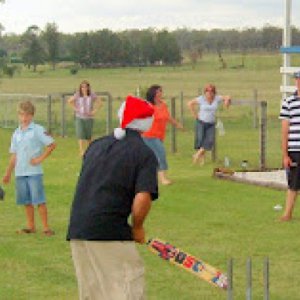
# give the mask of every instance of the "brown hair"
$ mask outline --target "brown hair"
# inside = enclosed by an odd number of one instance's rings
[[[216,86],[215,85],[210,83],[211,84],[207,84],[204,88],[204,93],[208,91],[212,91],[215,95],[217,93]]]
[[[35,106],[29,101],[26,101],[19,103],[18,109],[18,113],[23,112],[29,114],[33,116],[35,112]]]
[[[83,84],[87,85],[87,94],[89,97],[91,93],[91,89],[90,84],[87,80],[84,80],[80,83],[79,88],[79,93],[82,98],[83,95],[82,90],[81,88]]]

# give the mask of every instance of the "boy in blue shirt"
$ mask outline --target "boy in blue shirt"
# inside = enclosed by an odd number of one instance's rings
[[[52,137],[48,135],[43,127],[33,122],[35,106],[29,101],[19,103],[18,114],[20,126],[15,131],[12,136],[10,149],[11,157],[5,174],[2,182],[6,184],[10,182],[12,172],[15,168],[16,205],[24,205],[27,222],[27,227],[20,230],[17,232],[28,234],[36,232],[34,217],[34,206],[37,205],[43,228],[43,233],[47,236],[51,236],[55,233],[49,228],[48,221],[48,217],[43,182],[43,172],[41,164],[50,154],[54,150],[56,146]]]

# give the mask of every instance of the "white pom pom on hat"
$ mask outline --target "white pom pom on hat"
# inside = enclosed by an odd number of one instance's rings
[[[126,134],[126,130],[121,128],[115,128],[114,131],[114,135],[116,139],[120,140],[124,138]]]
[[[126,132],[125,128],[129,128],[141,131],[146,131],[151,127],[152,121],[152,117],[154,113],[154,109],[152,104],[143,99],[135,97],[131,95],[127,95],[125,102],[121,106],[119,110],[118,115],[120,119],[120,128],[114,128],[114,135],[116,139],[122,139],[126,136]]]

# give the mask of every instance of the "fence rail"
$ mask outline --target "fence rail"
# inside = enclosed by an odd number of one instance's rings
[[[269,135],[278,139],[272,128],[271,122],[267,121],[267,106],[266,102],[258,101],[257,90],[254,90],[251,99],[233,99],[231,109],[220,110],[217,115],[218,120],[224,125],[223,134],[218,128],[216,137],[215,146],[212,152],[212,160],[217,164],[222,164],[225,158],[229,158],[231,164],[230,167],[238,168],[241,161],[249,161],[249,169],[257,169],[276,168],[279,164],[269,163],[269,158],[271,158],[269,151],[271,145]],[[52,134],[64,137],[75,136],[74,113],[66,104],[67,100],[74,93],[68,92],[58,94],[44,95],[22,94],[0,94],[0,126],[6,128],[14,128],[18,126],[16,110],[18,102],[26,100],[31,100],[37,108],[35,117],[36,121],[46,127]],[[185,133],[178,132],[176,128],[170,127],[167,134],[166,145],[172,154],[182,150],[182,148],[186,148],[187,142],[190,146],[190,152],[193,152],[194,121],[188,110],[186,103],[192,98],[181,91],[179,95],[166,98],[172,117],[176,118],[185,126]],[[112,97],[111,93],[105,91],[95,93],[102,99],[102,107],[97,114],[94,124],[94,128],[95,136],[100,136],[111,133],[114,127],[118,126],[117,110],[125,97]],[[240,134],[242,128],[246,132],[244,135]],[[271,134],[268,133],[272,130]]]

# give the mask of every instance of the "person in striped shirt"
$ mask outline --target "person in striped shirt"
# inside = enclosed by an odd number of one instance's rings
[[[280,219],[282,222],[290,221],[292,218],[294,208],[297,196],[297,193],[300,189],[300,70],[293,75],[296,81],[296,85],[297,89],[295,93],[285,99],[282,103],[279,119],[280,117],[282,124],[281,136],[282,142],[281,142],[283,161],[283,166],[287,171],[288,190],[287,191],[285,209],[283,214]]]

